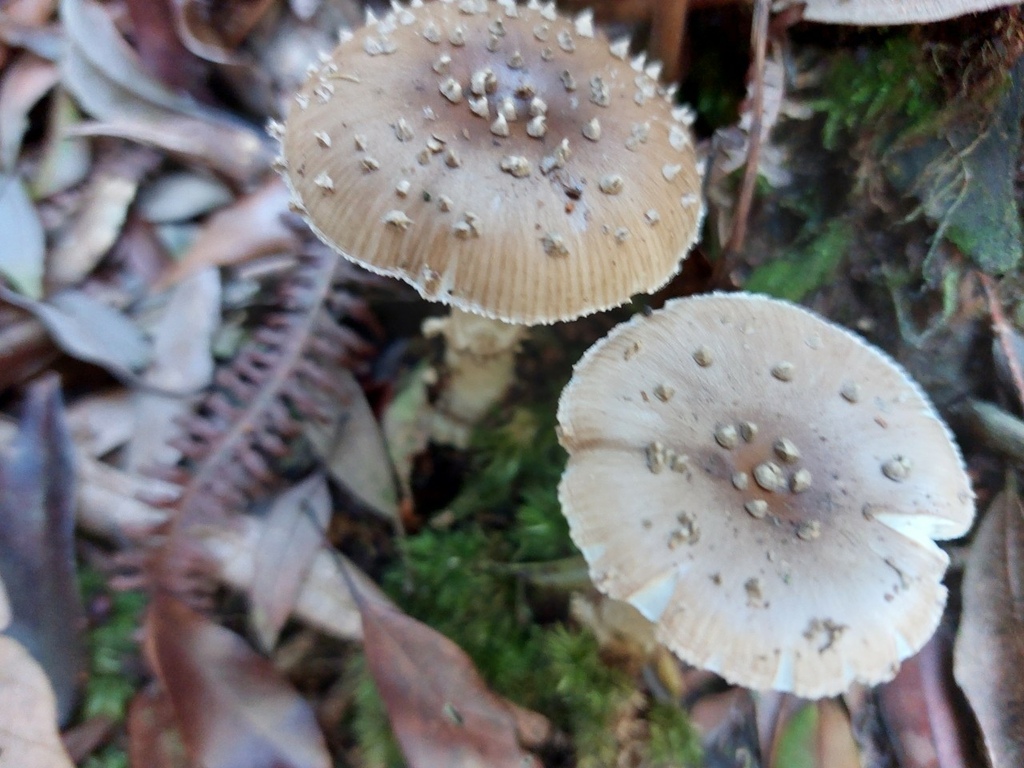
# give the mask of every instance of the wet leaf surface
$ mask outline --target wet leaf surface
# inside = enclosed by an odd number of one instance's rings
[[[329,768],[331,761],[311,708],[265,658],[255,653],[241,638],[198,613],[170,594],[157,594],[151,602],[147,623],[147,653],[171,702],[184,741],[193,760],[207,768]]]
[[[84,624],[84,615],[78,592],[73,546],[75,481],[72,447],[64,416],[58,380],[53,376],[40,380],[27,391],[17,435],[2,450],[0,465],[0,577],[5,585],[13,616],[6,634],[26,647],[44,668],[56,692],[60,721],[66,721],[75,704],[84,664],[78,631]]]
[[[1024,764],[1024,593],[1024,507],[1015,489],[1009,488],[992,501],[974,539],[964,579],[964,607],[955,649],[955,675],[978,719],[993,768],[1007,768]]]

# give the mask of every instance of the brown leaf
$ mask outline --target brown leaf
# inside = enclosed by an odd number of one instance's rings
[[[260,20],[274,4],[273,0],[244,0],[240,2],[226,2],[213,6],[211,25],[216,27],[219,36],[230,49],[239,45]],[[178,4],[185,7],[192,6],[200,8],[210,5],[200,0],[175,0]]]
[[[962,588],[964,606],[955,648],[954,670],[956,680],[965,693],[978,719],[993,768],[1016,768],[1024,764],[1024,507],[1015,489],[1009,488],[995,498],[982,521],[972,544]]]
[[[146,653],[170,699],[184,742],[193,760],[206,768],[328,768],[332,764],[311,708],[266,659],[256,654],[241,638],[198,613],[173,596],[160,591],[151,602],[147,620]]]
[[[176,724],[173,707],[168,696],[155,682],[135,695],[129,707],[127,728],[129,737],[128,752],[130,765],[151,768],[199,768],[190,761]]]
[[[78,632],[84,625],[84,616],[77,587],[73,542],[74,516],[74,468],[71,439],[64,419],[59,383],[54,375],[36,382],[27,392],[17,435],[4,452],[0,464],[0,578],[5,584],[14,619],[6,634],[22,643],[43,666],[54,685],[61,721],[71,715],[85,661]]]
[[[901,768],[965,768],[975,763],[967,757],[967,741],[959,708],[959,697],[952,676],[952,640],[947,630],[942,626],[919,653],[904,662],[895,678],[877,689],[879,710]]]
[[[175,30],[175,15],[172,9],[173,0],[127,0],[126,6],[132,25],[135,47],[143,64],[159,81],[178,91],[193,92],[197,89],[206,73],[207,67],[183,46]]]
[[[325,477],[317,473],[280,494],[273,501],[263,521],[263,530],[255,556],[254,578],[249,589],[252,625],[261,647],[268,651],[274,647],[279,633],[292,611],[317,553],[322,549],[325,531],[331,512],[331,500]]]
[[[368,666],[387,709],[391,724],[410,768],[524,768],[542,765],[536,758],[521,748],[514,718],[508,702],[490,691],[464,652],[447,638],[388,604],[364,597],[359,600],[363,623],[364,645]]]
[[[295,233],[282,222],[282,215],[288,211],[289,193],[282,179],[273,178],[257,190],[210,217],[189,249],[175,266],[161,280],[161,286],[166,287],[207,266],[226,266],[277,252],[292,251],[298,247],[298,239]]]

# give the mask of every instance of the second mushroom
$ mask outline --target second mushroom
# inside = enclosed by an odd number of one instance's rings
[[[793,305],[750,294],[704,296],[669,303],[665,309],[620,326],[581,359],[559,405],[560,440],[571,456],[559,493],[574,539],[588,561],[596,586],[613,597],[628,601],[657,625],[660,639],[685,660],[749,688],[786,690],[808,698],[836,694],[856,682],[874,684],[893,677],[900,661],[917,651],[935,630],[947,596],[941,580],[949,559],[933,540],[964,535],[973,518],[973,496],[958,449],[923,393],[893,361],[849,332]]]

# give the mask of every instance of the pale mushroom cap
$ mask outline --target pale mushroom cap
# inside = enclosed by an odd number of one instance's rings
[[[368,269],[407,280],[426,297],[505,321],[534,324],[568,319],[621,304],[638,292],[652,292],[671,278],[696,237],[703,212],[698,167],[686,109],[675,108],[667,90],[657,84],[657,68],[626,57],[626,44],[612,45],[586,15],[573,20],[556,14],[553,4],[520,6],[491,0],[440,0],[403,9],[356,32],[314,71],[290,110],[282,141],[286,173],[298,207],[321,238]]]
[[[793,5],[805,4],[803,20],[825,23],[869,26],[929,23],[1017,4],[1021,0],[776,0],[773,7],[777,11]]]
[[[749,688],[784,690],[809,698],[836,694],[856,682],[873,684],[892,678],[901,660],[918,651],[935,629],[947,596],[941,581],[948,559],[932,540],[965,534],[973,517],[973,496],[957,446],[925,396],[893,360],[847,331],[795,305],[749,294],[715,295],[672,301],[662,310],[618,326],[580,360],[558,406],[560,440],[571,456],[558,493],[575,541],[587,559],[595,584],[610,596],[630,602],[658,626],[659,638],[683,659]]]

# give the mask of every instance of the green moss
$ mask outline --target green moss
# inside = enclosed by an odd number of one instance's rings
[[[667,768],[681,765],[701,765],[700,739],[685,712],[680,707],[667,703],[655,702],[647,715],[650,729],[650,754],[653,765],[657,767],[663,766]]]
[[[847,252],[853,240],[853,229],[846,220],[833,220],[826,225],[805,245],[756,269],[744,285],[745,290],[766,294],[796,302],[831,280]]]
[[[82,764],[82,768],[129,768],[129,762],[127,754],[121,749],[115,746],[108,746],[98,753],[90,756]]]
[[[534,615],[523,581],[515,576],[509,564],[549,562],[575,553],[555,493],[566,459],[555,438],[553,401],[545,408],[514,408],[504,423],[480,428],[472,442],[475,458],[464,489],[450,506],[457,521],[449,531],[427,529],[402,540],[403,558],[386,572],[382,584],[404,610],[456,642],[468,654],[491,689],[523,706],[544,713],[561,730],[572,735],[580,767],[613,765],[617,746],[610,723],[634,691],[633,681],[624,673],[603,663],[596,639],[587,631],[540,623]],[[367,765],[379,768],[401,766],[382,705],[360,658],[350,669],[357,682],[353,727]],[[684,743],[683,731],[666,724],[658,737],[669,750]]]
[[[82,717],[106,716],[118,722],[124,718],[128,704],[135,692],[138,681],[128,671],[129,665],[125,663],[137,653],[136,633],[146,601],[145,593],[134,591],[115,592],[107,589],[102,575],[95,570],[81,569],[80,588],[87,601],[103,595],[110,600],[111,606],[108,618],[90,630],[86,639],[89,655],[89,675],[86,685]]]
[[[814,102],[814,107],[825,115],[822,138],[825,147],[833,151],[855,134],[868,131],[879,144],[888,141],[893,134],[919,126],[935,117],[942,106],[942,92],[938,70],[919,42],[907,37],[896,37],[887,40],[877,48],[832,56],[822,89],[826,95]]]

